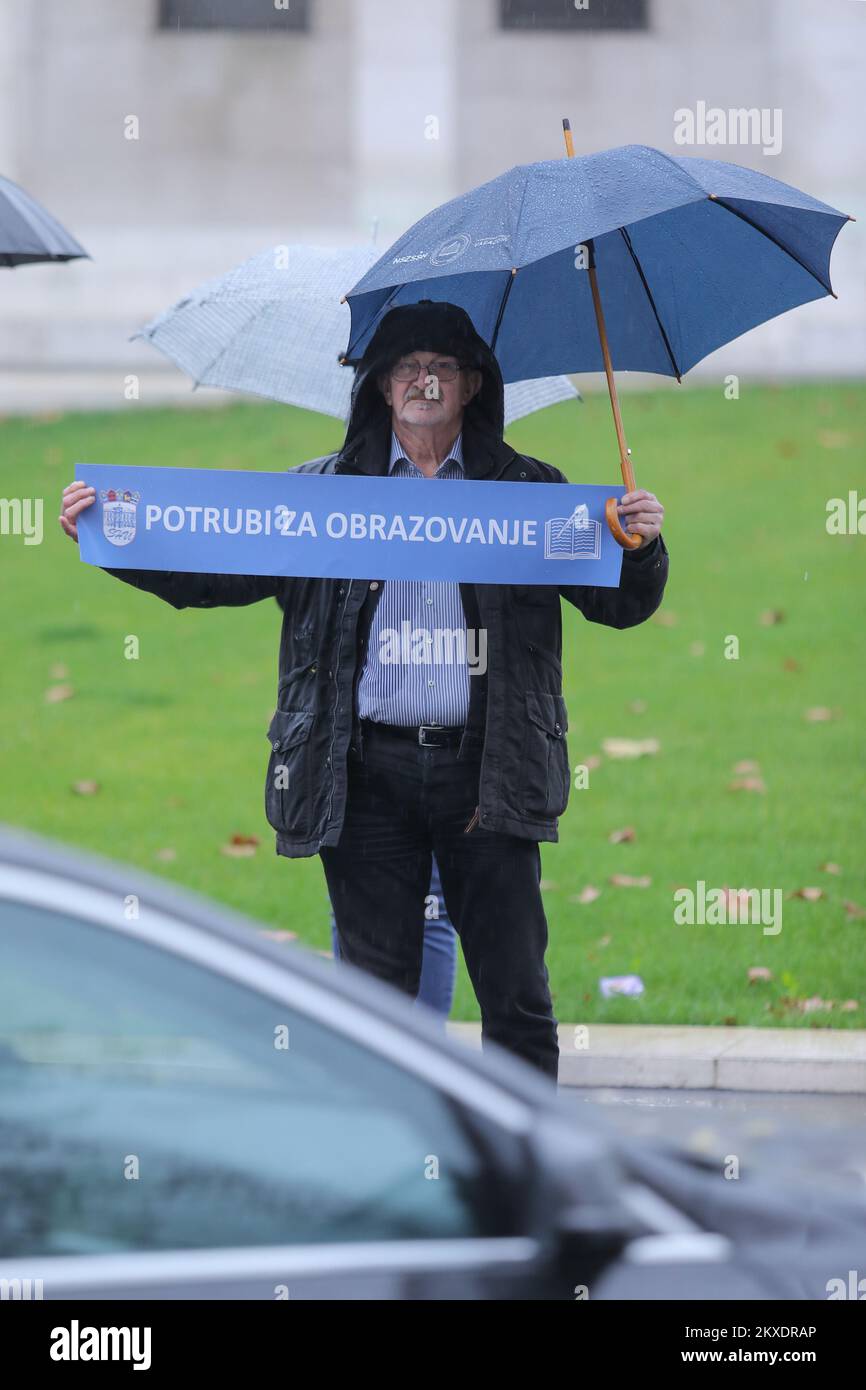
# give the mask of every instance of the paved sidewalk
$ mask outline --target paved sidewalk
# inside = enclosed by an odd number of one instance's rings
[[[616,1025],[590,1024],[577,1029],[574,1025],[559,1025],[561,1086],[651,1088],[854,1094],[866,1093],[866,1030],[738,1028],[661,1025]],[[449,1032],[473,1046],[480,1047],[480,1024],[449,1023]]]

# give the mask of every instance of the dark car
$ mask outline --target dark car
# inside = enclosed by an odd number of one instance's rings
[[[141,874],[11,832],[0,834],[0,1285],[3,1297],[301,1299],[518,1299],[586,1297],[821,1298],[827,1279],[854,1266],[866,1243],[866,1203],[809,1196],[807,1206],[745,1182],[735,1196],[701,1165],[662,1150],[624,1146],[599,1128],[575,1128],[546,1080],[504,1052],[480,1054],[445,1036],[423,1010],[352,968],[266,937],[254,923]],[[808,1220],[808,1239],[791,1240],[791,1215]]]

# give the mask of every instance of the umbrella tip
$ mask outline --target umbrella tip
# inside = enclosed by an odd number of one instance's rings
[[[340,297],[340,302],[341,304],[346,302],[346,296],[344,295]]]
[[[854,222],[858,221],[856,217],[852,215],[848,215],[848,220]]]

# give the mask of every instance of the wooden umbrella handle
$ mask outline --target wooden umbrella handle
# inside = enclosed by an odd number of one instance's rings
[[[623,549],[637,549],[641,544],[643,539],[640,534],[625,531],[621,524],[618,512],[618,500],[614,498],[608,498],[605,503],[605,516],[610,530],[614,538]]]
[[[630,451],[627,445],[619,406],[596,273],[594,247],[591,240],[588,244],[589,265],[588,274],[611,404],[620,458],[622,478],[628,491],[635,491],[636,485]],[[617,510],[618,503],[616,498],[608,498],[605,505],[605,514],[608,526],[614,538],[621,547],[627,549],[637,549],[644,540],[640,534],[628,532],[622,527]]]

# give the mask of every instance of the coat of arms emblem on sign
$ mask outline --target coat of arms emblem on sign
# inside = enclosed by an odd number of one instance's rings
[[[141,493],[128,490],[101,490],[100,495],[103,506],[103,531],[106,539],[116,546],[128,545],[134,538],[136,529],[136,509]]]

